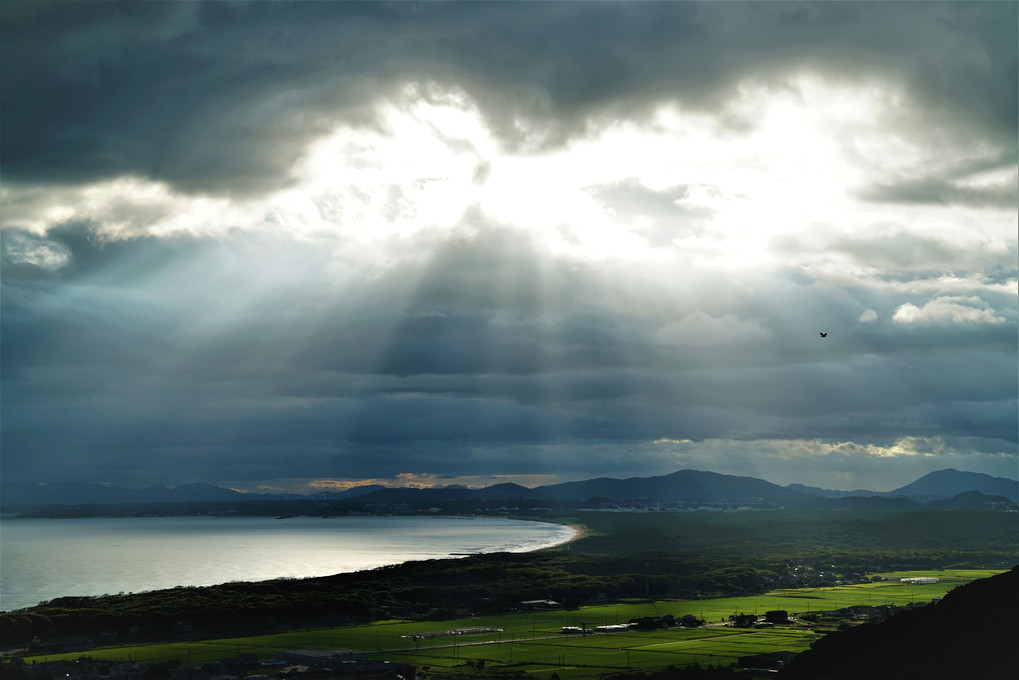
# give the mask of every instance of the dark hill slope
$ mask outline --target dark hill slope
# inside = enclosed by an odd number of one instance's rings
[[[811,649],[799,655],[779,677],[790,680],[913,680],[921,678],[927,680],[1014,678],[1019,668],[1019,586],[1019,565],[1008,572],[976,581],[951,591],[942,602],[895,615],[880,624],[868,625],[830,635],[816,642]]]
[[[880,492],[859,489],[851,491],[835,490],[827,489],[795,483],[787,484],[785,488],[809,495],[825,497],[826,498],[840,498],[853,496],[858,497],[862,497],[883,496],[884,494]]]
[[[974,490],[989,495],[1003,496],[1014,502],[1019,502],[1019,481],[972,472],[962,472],[952,469],[946,469],[929,473],[909,484],[889,492],[889,496],[903,496],[921,500],[929,500],[949,498],[962,492]]]
[[[928,502],[925,507],[929,510],[985,509],[992,510],[1000,510],[1009,508],[1016,509],[1016,503],[1003,496],[993,496],[984,494],[978,491],[967,491],[947,499]]]
[[[794,505],[818,500],[810,496],[755,478],[734,476],[705,471],[684,470],[658,477],[618,479],[602,478],[529,488],[513,484],[500,484],[482,489],[450,488],[395,488],[383,489],[360,497],[364,502],[393,504],[404,503],[417,505],[453,501],[495,501],[582,502],[592,499],[603,499],[610,502],[625,502],[635,500],[672,502],[677,501],[700,502],[706,501],[757,502]]]
[[[341,492],[328,492],[325,495],[331,498],[354,498],[378,491],[386,489],[385,485],[371,484],[369,485],[363,485],[349,488]]]
[[[665,501],[684,500],[712,500],[743,501],[755,499],[773,502],[795,502],[807,499],[807,495],[755,478],[734,476],[705,471],[682,470],[658,477],[618,479],[602,478],[538,487],[532,491],[533,497],[560,500],[577,500],[599,497],[620,501],[630,499],[653,499]]]
[[[504,500],[525,499],[531,496],[532,490],[526,487],[513,483],[500,483],[475,491],[475,495],[479,498],[486,500]]]

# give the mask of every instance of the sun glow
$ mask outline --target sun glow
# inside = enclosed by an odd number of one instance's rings
[[[237,229],[283,232],[299,237],[326,238],[360,248],[365,259],[391,260],[394,252],[414,253],[420,238],[432,243],[453,236],[471,213],[519,230],[553,254],[581,260],[676,261],[734,270],[765,266],[775,257],[770,247],[779,239],[809,239],[815,226],[824,223],[827,233],[854,233],[892,222],[907,230],[916,206],[869,205],[857,199],[865,177],[897,175],[932,161],[932,151],[914,147],[886,123],[890,116],[905,116],[896,94],[878,85],[834,85],[805,75],[778,90],[748,83],[736,89],[724,116],[687,111],[675,103],[665,103],[647,119],[618,121],[575,137],[564,146],[539,153],[509,152],[486,122],[483,112],[465,92],[412,84],[379,105],[373,125],[344,124],[310,146],[289,175],[290,185],[258,199],[183,195],[164,183],[132,177],[45,192],[9,188],[4,191],[5,225],[40,232],[71,219],[91,221],[109,238],[184,232],[211,234]],[[974,221],[974,238],[984,238],[989,227]],[[1000,173],[973,179],[997,184]],[[927,232],[941,229],[938,222],[927,222]]]
[[[327,478],[299,478],[277,479],[269,483],[261,483],[231,482],[222,484],[234,490],[246,493],[292,493],[309,494],[347,491],[354,488],[375,485],[397,488],[439,488],[447,486],[460,486],[475,489],[479,489],[498,484],[515,484],[529,488],[558,483],[564,480],[557,475],[547,474],[518,474],[462,475],[453,476],[422,473],[400,473],[392,477],[347,479]]]

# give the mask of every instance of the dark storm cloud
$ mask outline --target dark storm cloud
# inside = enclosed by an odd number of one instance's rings
[[[809,441],[852,443],[837,464],[847,469],[906,438],[958,460],[971,453],[1013,461],[1017,436],[1016,247],[979,231],[961,248],[952,229],[876,221],[862,230],[806,228],[728,262],[695,249],[727,248],[699,191],[724,199],[712,186],[686,178],[647,184],[628,173],[582,190],[656,251],[646,262],[556,252],[527,224],[499,224],[475,204],[450,223],[360,242],[355,228],[293,236],[254,195],[286,184],[309,143],[348,122],[370,131],[384,98],[403,106],[403,87],[437,101],[461,89],[504,145],[518,151],[545,150],[621,120],[649,123],[658,102],[707,115],[735,147],[760,123],[731,103],[747,82],[780,93],[804,73],[906,97],[891,131],[951,159],[922,177],[870,174],[856,193],[870,204],[996,210],[1015,202],[1015,186],[975,181],[1015,165],[1017,6],[1013,3],[184,3],[12,2],[2,15],[3,167],[12,207],[73,207],[73,219],[3,229],[2,249],[3,472],[5,479],[83,479],[129,483],[437,474],[621,474],[670,471],[683,461],[726,472],[768,467],[749,447]],[[148,226],[190,208],[173,191],[229,195],[248,221],[180,229],[155,237]],[[166,181],[168,194],[131,200],[144,186],[103,187],[99,209],[60,191],[125,174]],[[471,187],[493,184],[504,170],[450,130],[432,130],[446,147],[478,155],[467,164]],[[390,220],[410,191],[389,177],[382,215]],[[780,263],[755,268],[754,255],[775,256]],[[354,210],[355,200],[314,207]],[[977,224],[985,213],[969,212],[960,224]]]
[[[369,121],[372,104],[408,82],[432,82],[467,89],[507,144],[530,146],[558,143],[576,132],[619,115],[642,116],[650,102],[675,100],[692,109],[722,109],[735,86],[752,77],[782,85],[782,73],[805,69],[849,79],[885,78],[903,85],[921,97],[932,124],[1014,150],[1016,117],[1016,6],[1012,3],[927,4],[921,9],[907,3],[421,3],[30,3],[10,2],[3,15],[4,161],[7,182],[80,181],[131,174],[163,180],[190,192],[250,192],[284,184],[305,143],[328,132],[339,120]],[[731,119],[733,125],[753,125],[753,121]]]
[[[13,3],[4,14],[5,162],[10,178],[30,180],[78,181],[131,173],[169,181],[189,190],[242,188],[252,190],[286,180],[286,168],[302,150],[298,141],[325,132],[324,123],[314,111],[303,113],[302,78],[298,76],[300,60],[341,60],[346,50],[357,51],[358,31],[336,36],[323,35],[314,17],[300,19],[313,7],[295,8],[295,25],[275,27],[278,6],[267,3]],[[319,40],[335,46],[328,55],[299,48]],[[354,5],[334,4],[335,20],[342,22]],[[356,89],[333,83],[353,100],[342,104],[356,105]],[[316,32],[317,36],[295,37],[293,30]]]
[[[864,199],[873,201],[911,204],[960,205],[985,206],[1000,208],[1009,208],[1019,203],[1019,190],[1014,181],[1004,182],[984,187],[962,186],[940,177],[916,180],[904,180],[896,184],[878,184],[861,193]]]
[[[843,255],[855,265],[875,268],[875,275],[890,281],[902,282],[936,278],[956,271],[961,275],[977,272],[983,277],[1003,283],[1014,276],[1014,266],[1019,256],[1019,245],[1013,242],[1004,245],[980,240],[974,243],[959,244],[956,234],[918,231],[909,229],[908,225],[891,223],[876,225],[862,232],[837,235],[786,236],[774,240],[770,247],[776,253],[786,257]]]
[[[314,258],[317,247],[270,240],[257,247],[300,264],[301,275],[277,283],[253,300],[259,312],[227,324],[218,314],[242,304],[258,272],[229,273],[229,262],[260,239],[239,233],[227,239],[130,239],[104,244],[80,224],[50,235],[76,259],[62,268],[62,279],[9,281],[3,289],[4,471],[13,478],[93,478],[137,482],[194,479],[267,479],[292,476],[394,475],[401,472],[526,472],[529,455],[489,460],[485,451],[550,446],[572,451],[597,444],[637,449],[656,439],[843,437],[895,438],[905,431],[960,438],[976,436],[1016,441],[1014,326],[893,330],[893,321],[859,326],[860,309],[877,302],[814,286],[812,280],[759,283],[757,297],[731,309],[727,327],[745,330],[750,319],[770,335],[718,337],[710,344],[682,344],[682,335],[660,333],[660,322],[600,305],[589,294],[603,285],[596,275],[538,255],[515,230],[491,226],[472,237],[458,236],[416,271],[404,268],[346,289],[343,296],[304,289],[330,260]],[[220,273],[215,291],[184,286],[198,250],[204,267]],[[574,470],[606,470],[616,463],[568,453]],[[831,332],[825,342],[801,322],[804,311]],[[306,312],[287,316],[298,299]],[[546,295],[540,282],[556,282]]]

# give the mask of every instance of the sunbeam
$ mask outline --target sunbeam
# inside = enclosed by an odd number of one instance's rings
[[[926,441],[932,457],[895,458],[913,479],[948,458],[993,474],[1014,473],[1016,432],[1016,327],[1019,321],[1014,4],[818,4],[664,3],[622,10],[615,3],[416,5],[301,3],[274,8],[271,26],[261,3],[232,7],[234,24],[219,25],[197,7],[175,7],[168,25],[148,6],[113,21],[100,3],[84,3],[81,24],[57,25],[45,10],[5,10],[5,69],[3,222],[3,475],[28,480],[56,476],[142,483],[225,480],[245,488],[294,486],[298,480],[539,478],[668,472],[682,464],[727,471],[794,470],[782,447],[821,449],[810,481],[826,487],[830,471],[873,487],[885,452],[901,441]]]

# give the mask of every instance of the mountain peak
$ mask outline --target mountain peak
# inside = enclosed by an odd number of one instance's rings
[[[978,491],[989,496],[1002,496],[1014,502],[1019,501],[1019,481],[973,472],[963,472],[952,469],[945,469],[929,473],[909,484],[889,492],[889,495],[910,497],[927,500],[951,498],[965,491]]]

